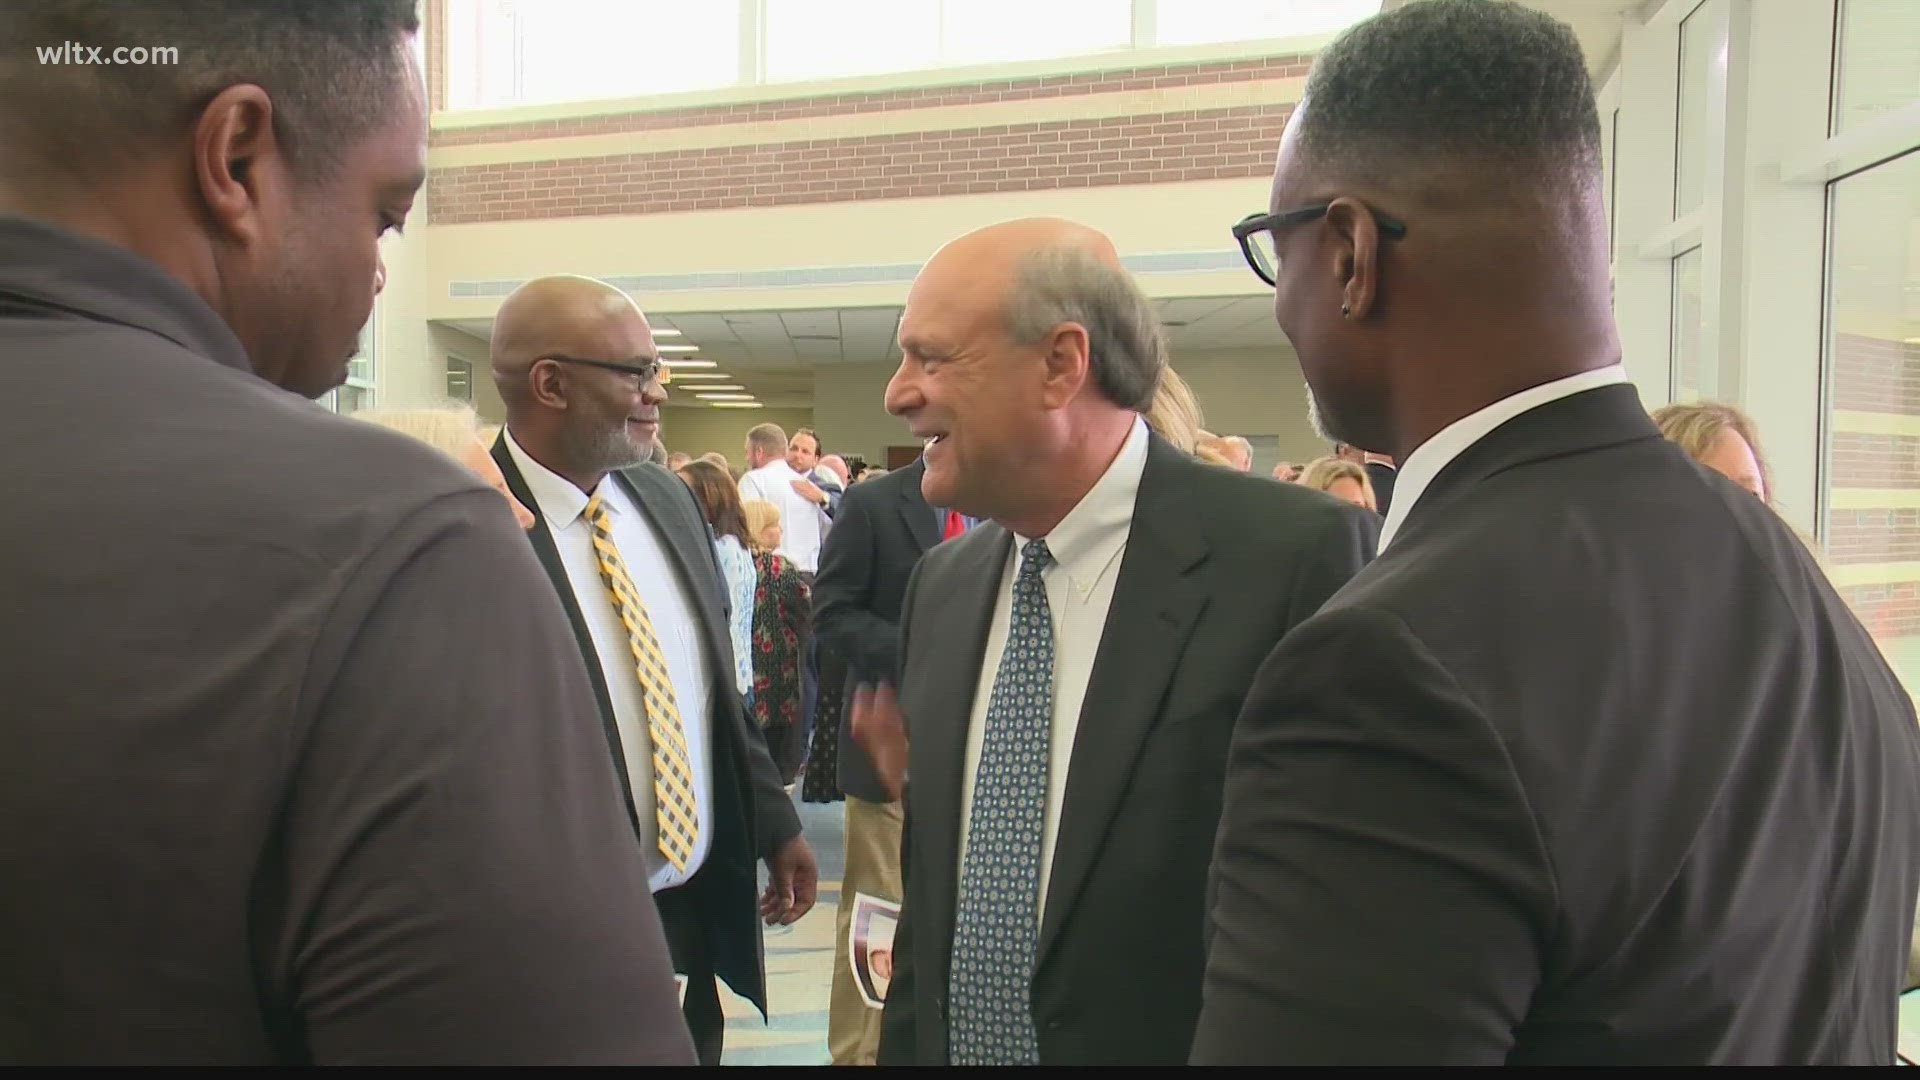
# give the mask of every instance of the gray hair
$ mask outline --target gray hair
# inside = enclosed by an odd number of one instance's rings
[[[1144,413],[1150,406],[1167,360],[1156,311],[1128,273],[1103,261],[1082,248],[1059,246],[1033,252],[1021,260],[1005,311],[1006,331],[1017,344],[1035,344],[1063,323],[1078,323],[1087,333],[1092,378],[1103,397],[1124,408]]]

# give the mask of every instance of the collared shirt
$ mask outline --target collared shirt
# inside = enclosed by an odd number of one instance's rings
[[[647,897],[646,871],[619,800],[594,695],[555,592],[503,497],[443,453],[401,434],[334,414],[255,375],[239,339],[200,296],[147,257],[49,225],[0,214],[0,488],[8,522],[0,540],[0,879],[7,891],[0,931],[0,1056],[9,1061],[229,1065],[567,1059],[693,1062]],[[558,1000],[557,986],[593,987],[599,1001]]]
[[[1394,495],[1376,549],[1383,553],[1431,482],[1458,456],[1506,422],[1526,412],[1578,393],[1629,381],[1623,365],[1616,364],[1587,371],[1531,387],[1485,407],[1448,425],[1412,452],[1400,466],[1394,485]]]
[[[811,575],[817,573],[820,551],[829,518],[823,508],[793,491],[792,483],[803,478],[782,459],[777,459],[742,476],[738,489],[743,500],[759,500],[769,502],[781,512],[782,540],[776,551],[802,572]]]
[[[603,477],[599,489],[612,520],[614,543],[646,610],[665,659],[688,750],[700,831],[686,870],[676,870],[659,850],[651,737],[635,660],[626,629],[602,580],[585,511],[590,500],[587,494],[531,457],[507,430],[505,442],[555,542],[592,640],[612,703],[653,891],[686,884],[700,867],[711,848],[713,828],[712,697],[714,678],[708,669],[694,606],[676,573],[665,542],[619,481]]]
[[[1080,714],[1106,623],[1120,564],[1129,539],[1136,500],[1148,453],[1148,427],[1139,419],[1103,476],[1045,538],[1053,562],[1042,574],[1053,624],[1053,702],[1049,778],[1042,850],[1039,910],[1043,914],[1054,848]],[[963,776],[959,849],[964,862],[976,775],[983,748],[987,713],[1009,630],[1013,592],[1024,547],[1031,538],[1015,535],[999,589],[968,729]]]

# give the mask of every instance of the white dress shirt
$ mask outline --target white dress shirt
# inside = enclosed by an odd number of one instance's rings
[[[693,603],[679,579],[666,543],[620,483],[610,477],[599,484],[612,522],[613,539],[660,643],[684,730],[698,817],[698,837],[685,871],[675,870],[658,847],[652,744],[637,668],[626,631],[600,573],[585,512],[590,496],[530,457],[508,431],[505,441],[553,538],[591,636],[612,703],[653,891],[685,884],[700,867],[711,848],[713,827],[712,680]]]
[[[1630,381],[1623,366],[1618,364],[1585,371],[1523,390],[1451,423],[1412,452],[1398,469],[1391,504],[1377,544],[1377,552],[1383,552],[1425,490],[1450,462],[1503,424],[1528,411],[1581,392]]]
[[[817,573],[819,557],[828,518],[821,507],[798,494],[792,487],[793,481],[804,479],[782,459],[777,459],[744,475],[738,485],[742,501],[758,499],[772,504],[781,511],[782,541],[775,551],[808,575]]]
[[[1148,427],[1138,420],[1105,474],[1045,538],[1053,562],[1042,574],[1053,628],[1053,709],[1049,751],[1050,767],[1043,832],[1038,914],[1044,913],[1056,837],[1081,710],[1106,623],[1119,568],[1129,538],[1136,499],[1147,456]],[[1016,535],[1000,583],[969,723],[964,763],[959,842],[963,870],[976,775],[983,748],[987,713],[1009,631],[1013,590],[1024,546],[1032,538]]]

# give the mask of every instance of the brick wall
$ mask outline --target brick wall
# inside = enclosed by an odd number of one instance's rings
[[[1102,72],[959,84],[857,94],[828,94],[781,100],[686,108],[674,108],[442,130],[430,134],[431,147],[522,141],[530,139],[626,133],[741,123],[789,121],[831,116],[958,106],[1229,83],[1306,76],[1312,61],[1310,56],[1294,55],[1228,62],[1132,68]]]
[[[1876,638],[1885,639],[1920,634],[1920,582],[1901,582],[1892,584],[1858,586],[1840,589],[1840,594],[1863,624]]]
[[[1920,346],[1907,345],[1899,341],[1839,333],[1835,339],[1833,389],[1834,405],[1836,409],[1900,413],[1920,416]]]
[[[1233,109],[742,146],[734,146],[568,160],[483,165],[435,170],[429,184],[430,218],[437,224],[617,214],[634,214],[1177,181],[1266,175],[1291,106],[1259,106]]]
[[[1833,355],[1832,405],[1838,410],[1920,416],[1920,348],[1889,340],[1842,333],[1836,337]],[[1904,508],[1831,509],[1826,549],[1832,565],[1920,562],[1920,509]],[[1831,435],[1831,483],[1837,488],[1920,489],[1920,436],[1863,433],[1838,430]],[[1920,582],[1903,581],[1843,588],[1840,592],[1866,627],[1879,638],[1920,635]]]
[[[442,224],[682,211],[1265,176],[1292,104],[1238,104],[1127,115],[858,136],[808,137],[812,119],[1175,88],[1304,77],[1310,57],[1281,56],[1243,61],[1136,68],[1108,72],[562,119],[436,131],[430,139],[435,147],[672,130],[682,132],[723,124],[778,123],[781,138],[744,145],[719,145],[604,156],[438,167],[429,174],[428,199],[432,222]]]

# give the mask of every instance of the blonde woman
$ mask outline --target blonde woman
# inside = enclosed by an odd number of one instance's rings
[[[1699,463],[1724,475],[1768,503],[1772,502],[1771,476],[1752,421],[1736,406],[1715,402],[1667,405],[1655,411],[1652,418],[1664,437],[1677,444]]]
[[[505,479],[482,437],[482,428],[474,411],[464,404],[450,403],[441,405],[405,408],[369,408],[350,414],[352,418],[404,434],[439,450],[463,464],[504,496],[522,529],[530,529],[537,519],[509,491]]]
[[[780,771],[783,785],[792,783],[803,766],[807,748],[803,744],[801,665],[806,655],[811,616],[811,592],[796,566],[775,551],[782,539],[780,510],[764,500],[747,500],[741,506],[757,579],[752,630],[754,701],[753,718],[766,734],[769,751]]]
[[[1150,429],[1165,441],[1188,454],[1194,454],[1201,438],[1205,435],[1201,410],[1191,388],[1171,366],[1163,368],[1154,396],[1145,418]]]
[[[1376,498],[1370,479],[1362,466],[1352,461],[1336,457],[1322,457],[1307,465],[1297,482],[1303,485],[1327,492],[1343,500],[1377,512]]]

